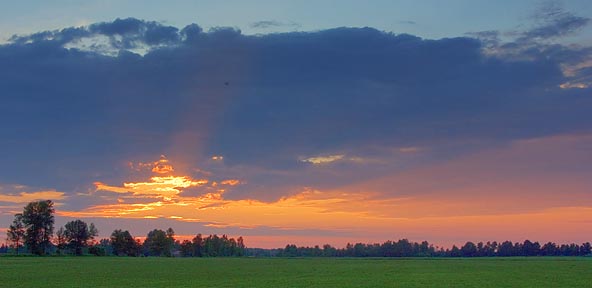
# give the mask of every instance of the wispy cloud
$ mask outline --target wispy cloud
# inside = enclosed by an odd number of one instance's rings
[[[416,25],[417,23],[417,22],[409,20],[401,20],[396,23],[407,25]]]
[[[252,28],[261,29],[266,29],[278,27],[286,27],[299,28],[301,25],[297,23],[293,22],[283,22],[275,20],[260,20],[262,21],[257,21],[250,24],[251,29]]]
[[[305,158],[303,157],[299,160],[302,162],[307,162],[313,164],[326,164],[344,159],[345,155],[341,154],[337,154],[335,155],[331,155],[321,156],[311,157]]]
[[[533,17],[538,24],[539,25],[523,33],[523,38],[520,40],[537,40],[555,38],[570,35],[586,26],[590,22],[590,18],[578,16],[564,9],[558,1],[549,1],[544,3],[543,3]]]

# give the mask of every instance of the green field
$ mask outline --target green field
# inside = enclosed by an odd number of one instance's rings
[[[78,257],[0,257],[0,287],[7,287],[592,287],[592,258],[499,258],[449,259],[388,259],[330,258],[155,258]]]

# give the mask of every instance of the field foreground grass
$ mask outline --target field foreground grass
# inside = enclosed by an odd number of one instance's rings
[[[444,259],[322,258],[135,258],[100,257],[0,257],[0,287],[592,287],[592,259],[564,257]]]

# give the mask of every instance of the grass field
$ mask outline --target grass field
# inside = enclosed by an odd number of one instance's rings
[[[520,258],[424,259],[298,258],[294,259],[276,258],[158,258],[70,257],[0,257],[0,287],[7,287],[592,287],[592,258]]]

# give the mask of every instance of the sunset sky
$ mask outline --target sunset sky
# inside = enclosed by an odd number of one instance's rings
[[[2,232],[29,201],[49,199],[56,201],[56,227],[76,218],[95,223],[102,237],[108,237],[114,229],[129,230],[134,236],[143,237],[149,230],[172,227],[178,235],[215,234],[242,235],[248,247],[282,247],[291,242],[300,245],[331,244],[341,247],[348,242],[379,242],[404,238],[447,246],[471,241],[530,240],[578,243],[592,241],[592,1],[371,1],[250,1],[96,1],[22,1],[0,4],[0,218]]]

